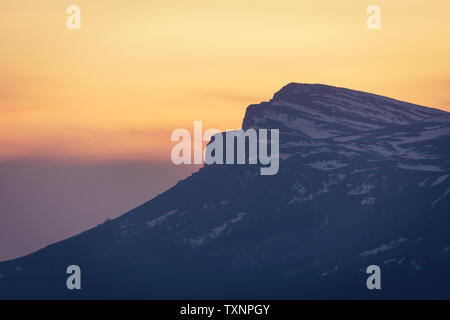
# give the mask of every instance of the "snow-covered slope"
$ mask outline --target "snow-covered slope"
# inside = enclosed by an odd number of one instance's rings
[[[248,107],[242,128],[280,128],[280,172],[273,176],[261,176],[256,165],[216,165],[206,166],[161,195],[120,217],[70,239],[57,243],[26,257],[0,264],[0,298],[41,298],[51,297],[70,298],[450,298],[450,117],[448,113],[367,93],[321,85],[289,84],[274,95],[271,101]],[[65,268],[71,264],[78,264],[83,270],[83,289],[77,292],[65,290]],[[380,265],[382,272],[382,291],[369,291],[366,287],[366,267],[372,264]]]
[[[282,88],[270,101],[259,105],[252,105],[248,107],[242,128],[265,127],[284,128],[286,132],[314,139],[319,139],[354,134],[401,125],[411,124],[432,117],[443,115],[447,114],[440,110],[428,108],[376,95],[363,92],[317,84],[303,84],[291,83]]]

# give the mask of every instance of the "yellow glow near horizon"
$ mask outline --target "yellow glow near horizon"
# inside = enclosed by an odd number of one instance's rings
[[[218,0],[108,0],[16,0],[0,2],[0,35],[2,42],[0,57],[0,160],[24,157],[67,158],[78,160],[117,159],[148,159],[165,162],[170,156],[170,132],[178,127],[192,128],[194,120],[203,120],[204,126],[223,129],[240,127],[247,105],[270,99],[273,93],[289,82],[323,83],[376,93],[402,100],[450,111],[450,24],[448,16],[450,0],[386,0],[369,1],[361,0],[282,0],[278,1]],[[374,3],[381,7],[382,29],[375,31],[366,28],[366,7]],[[66,9],[72,3],[81,7],[82,26],[80,31],[66,29]]]

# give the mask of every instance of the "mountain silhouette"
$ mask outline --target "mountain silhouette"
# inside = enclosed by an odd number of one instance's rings
[[[162,194],[121,216],[71,238],[54,244],[22,258],[0,263],[0,298],[59,298],[63,299],[98,298],[188,299],[279,299],[326,298],[387,299],[450,298],[450,113],[363,92],[323,85],[290,83],[276,93],[270,101],[248,106],[241,128],[280,129],[280,162],[278,175],[260,176],[258,165],[207,165]],[[66,289],[66,267],[77,264],[82,269],[82,290]],[[381,290],[368,290],[366,267],[377,264],[381,270]]]

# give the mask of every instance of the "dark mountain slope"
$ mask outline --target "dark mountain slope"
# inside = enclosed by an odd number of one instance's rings
[[[277,93],[272,100],[248,107],[242,128],[280,128],[280,169],[277,175],[261,177],[258,165],[212,165],[206,166],[161,195],[116,219],[67,240],[57,243],[28,256],[0,264],[0,298],[290,298],[450,298],[450,117],[448,113],[367,93],[321,85],[289,84]],[[82,268],[82,291],[66,290],[66,267],[72,263]],[[366,287],[366,267],[372,264],[380,265],[382,273],[382,290],[370,292]]]

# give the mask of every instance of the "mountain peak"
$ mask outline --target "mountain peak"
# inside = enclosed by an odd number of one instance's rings
[[[337,87],[323,84],[313,83],[303,83],[291,82],[284,86],[276,93],[275,92],[275,96],[279,94],[288,94],[311,93],[320,93],[331,92],[334,90],[345,89],[343,88]]]
[[[247,109],[242,128],[279,128],[282,132],[314,139],[328,138],[343,135],[355,134],[376,129],[383,129],[398,125],[406,125],[429,118],[447,114],[443,111],[396,100],[391,98],[365,92],[321,84],[289,83],[276,93],[270,101],[261,103],[257,105],[250,105]]]

